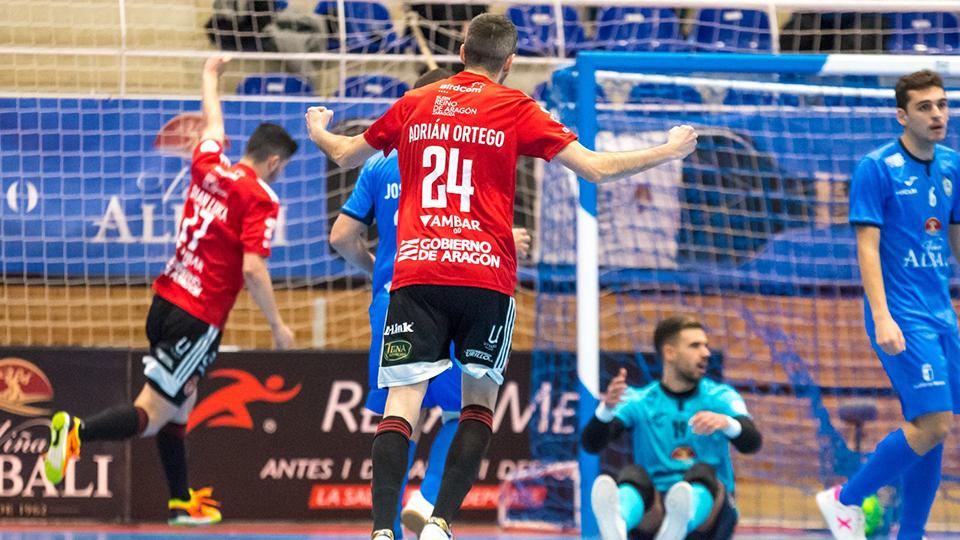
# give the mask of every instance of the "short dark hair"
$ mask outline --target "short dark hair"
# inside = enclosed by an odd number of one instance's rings
[[[418,78],[414,85],[414,88],[418,88],[452,77],[455,73],[449,69],[441,68],[436,68],[429,71]]]
[[[518,38],[516,28],[510,20],[504,16],[485,13],[472,19],[467,30],[464,45],[464,63],[467,68],[479,66],[494,74],[500,71],[508,57],[516,52]]]
[[[288,159],[298,150],[298,144],[283,127],[270,123],[261,123],[250,137],[245,150],[245,155],[250,157],[253,162],[258,163],[265,161],[274,155],[278,155],[283,161]]]
[[[696,319],[690,316],[684,315],[677,315],[666,318],[660,321],[657,325],[654,332],[654,345],[656,353],[659,357],[662,353],[664,344],[675,339],[683,330],[690,329],[704,329],[703,325]]]
[[[895,90],[897,108],[906,109],[910,100],[908,93],[910,91],[916,91],[925,90],[932,87],[944,88],[944,84],[941,76],[937,73],[928,69],[924,69],[901,77],[897,82]]]

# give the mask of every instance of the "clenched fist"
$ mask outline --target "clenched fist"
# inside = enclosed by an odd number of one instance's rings
[[[333,115],[333,111],[322,106],[308,108],[306,115],[306,121],[310,137],[314,142],[318,142],[318,138],[326,131],[328,126],[332,119]]]
[[[667,144],[673,148],[677,159],[683,159],[693,152],[696,148],[698,136],[694,128],[688,125],[682,125],[671,128],[668,133],[668,140]]]

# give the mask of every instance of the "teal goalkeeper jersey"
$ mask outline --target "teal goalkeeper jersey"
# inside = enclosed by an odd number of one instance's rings
[[[729,439],[720,432],[707,436],[694,434],[688,422],[698,411],[710,411],[734,417],[748,415],[746,404],[737,391],[730,386],[704,378],[693,392],[681,396],[667,392],[658,381],[641,388],[630,388],[624,395],[624,400],[615,410],[615,415],[631,432],[635,462],[647,470],[657,490],[663,492],[682,479],[684,473],[695,463],[702,462],[713,466],[720,480],[732,494],[735,486]]]

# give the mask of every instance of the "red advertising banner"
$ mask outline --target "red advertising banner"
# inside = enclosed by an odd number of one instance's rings
[[[188,446],[193,487],[212,486],[214,498],[220,501],[225,518],[302,520],[325,519],[370,519],[371,445],[379,417],[364,409],[367,355],[363,353],[252,353],[221,353],[200,387],[200,399],[189,424]],[[528,429],[574,431],[575,400],[551,405],[548,390],[532,396],[529,390],[531,356],[517,353],[512,359],[495,413],[495,432],[490,451],[481,468],[478,483],[465,501],[461,519],[493,522],[502,478],[519,468],[531,467]],[[140,441],[134,445],[133,464],[137,479],[134,485],[133,519],[161,519],[167,495],[152,442]],[[410,476],[410,490],[422,481],[430,444],[441,422],[438,409],[428,416]]]
[[[239,352],[221,354],[200,384],[200,397],[189,422],[187,440],[191,487],[212,486],[213,498],[220,501],[225,520],[364,520],[370,517],[371,446],[379,417],[365,410],[367,354],[359,352]],[[69,517],[124,521],[165,520],[168,493],[153,440],[83,443],[80,459],[59,488],[51,485],[43,478],[41,456],[47,449],[49,416],[59,408],[83,417],[120,403],[128,403],[143,385],[142,352],[74,349],[0,349],[0,518]],[[514,353],[494,414],[494,437],[474,490],[467,496],[461,516],[462,520],[493,522],[504,476],[536,466],[530,459],[529,440],[532,431],[568,434],[575,430],[576,394],[555,394],[548,388],[529,389],[531,355]],[[439,409],[429,412],[410,477],[407,494],[423,480],[430,444],[441,423]]]
[[[129,464],[125,444],[93,443],[82,447],[83,459],[68,469],[62,485],[55,487],[44,479],[42,456],[48,448],[50,414],[60,408],[81,415],[94,412],[116,403],[129,400],[129,354],[125,351],[105,351],[54,349],[4,349],[0,350],[0,520],[10,518],[88,517],[106,520],[122,520],[126,518],[126,504],[129,500],[128,483]]]

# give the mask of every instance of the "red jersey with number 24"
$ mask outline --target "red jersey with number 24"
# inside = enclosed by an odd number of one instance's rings
[[[244,281],[242,270],[244,252],[268,257],[279,210],[279,199],[267,183],[260,179],[252,169],[243,164],[231,165],[223,153],[222,145],[213,139],[200,142],[193,153],[191,182],[188,188],[183,213],[177,232],[176,253],[167,264],[165,271],[155,281],[153,287],[157,294],[198,318],[222,329]]]
[[[386,154],[398,148],[401,180],[397,241],[398,245],[392,289],[418,284],[454,285],[484,288],[512,296],[516,283],[516,253],[512,232],[517,159],[521,154],[549,160],[576,138],[570,130],[555,120],[532,99],[522,92],[502,86],[481,75],[465,71],[453,77],[408,92],[364,133],[367,143]]]

